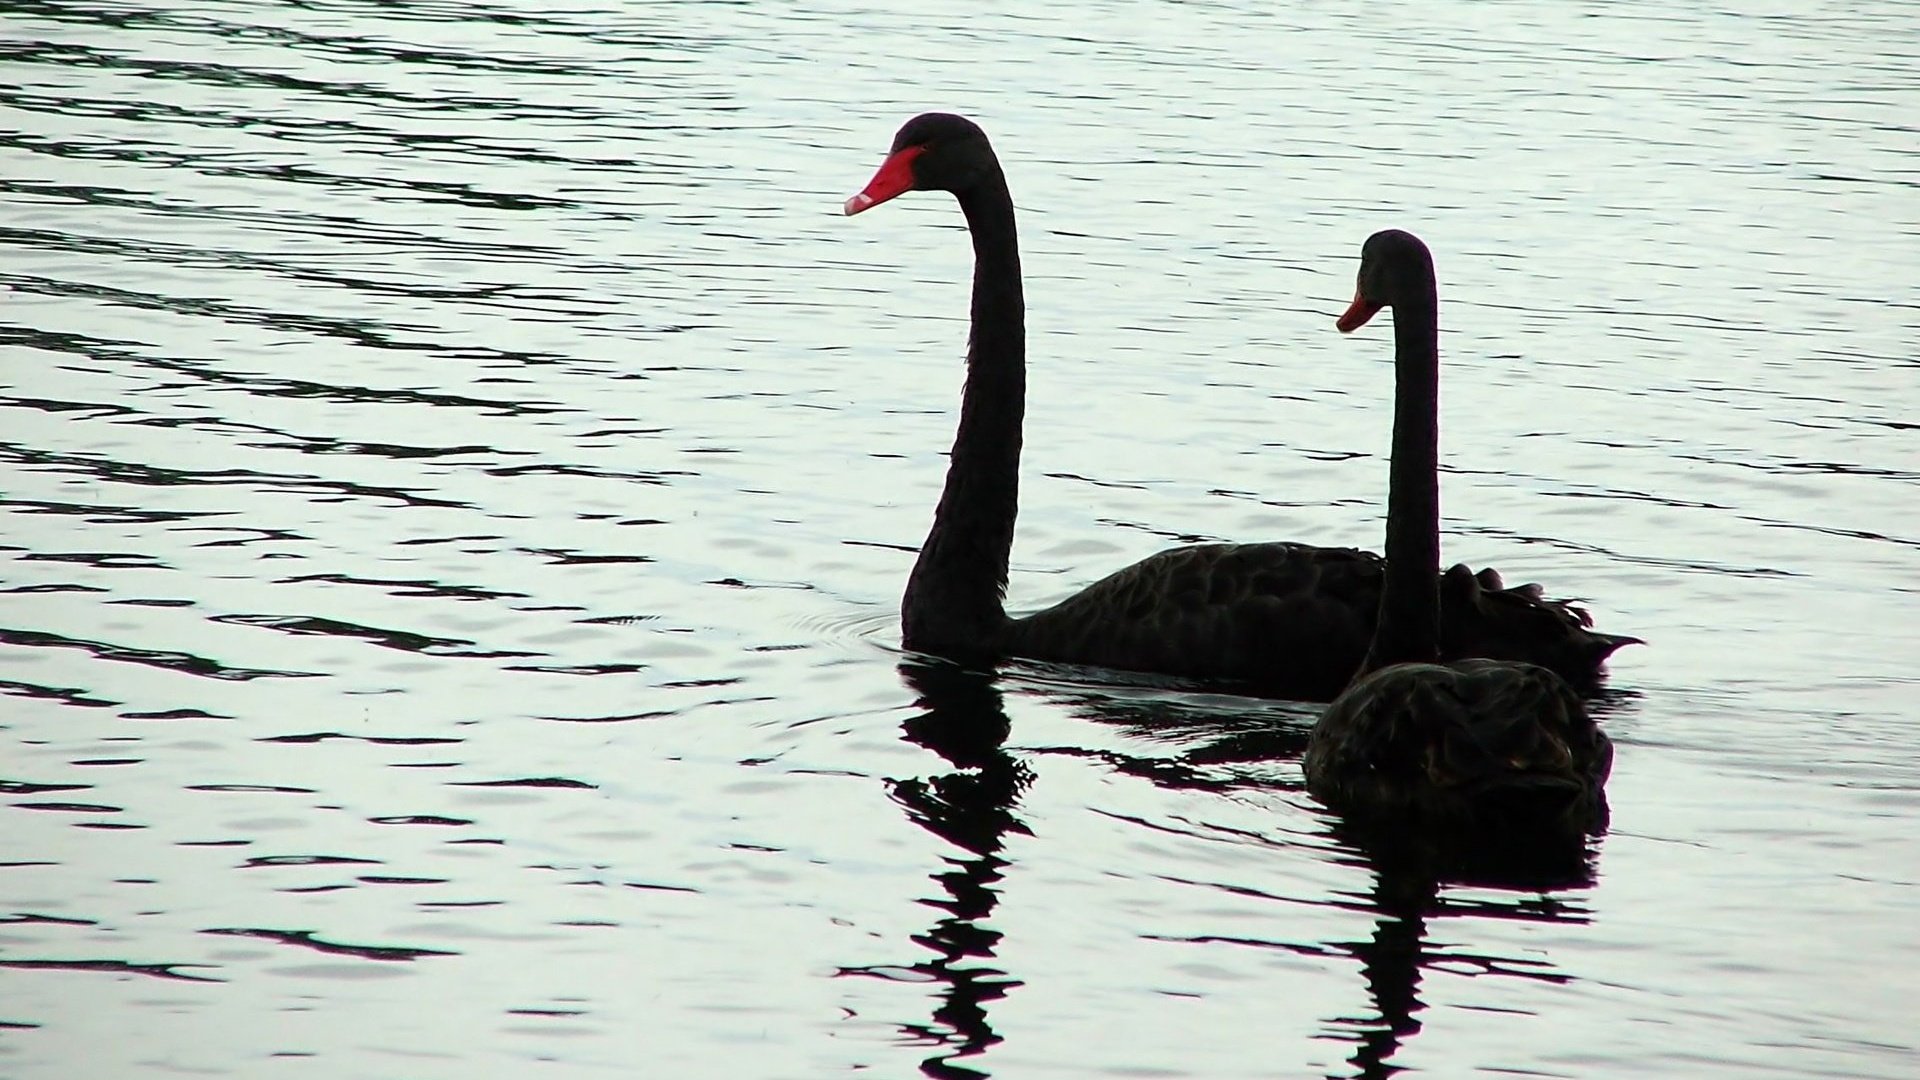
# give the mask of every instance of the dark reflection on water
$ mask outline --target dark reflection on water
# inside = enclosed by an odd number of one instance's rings
[[[1393,1059],[1423,1027],[1416,1015],[1425,1007],[1418,993],[1424,973],[1433,965],[1470,966],[1478,974],[1499,974],[1559,984],[1572,981],[1535,958],[1499,957],[1433,949],[1426,943],[1431,924],[1441,919],[1468,917],[1579,924],[1587,920],[1584,908],[1555,894],[1589,888],[1595,883],[1593,853],[1584,847],[1485,851],[1464,860],[1475,868],[1462,872],[1460,851],[1447,853],[1448,873],[1436,873],[1432,851],[1397,836],[1361,835],[1342,828],[1335,833],[1358,849],[1375,879],[1366,903],[1378,915],[1372,935],[1366,940],[1327,943],[1357,959],[1375,1016],[1330,1018],[1328,1036],[1354,1043],[1352,1076],[1371,1080],[1403,1072]],[[1515,892],[1510,898],[1467,900],[1441,897],[1442,887],[1451,883]]]
[[[1327,1018],[1324,1037],[1354,1047],[1348,1076],[1376,1080],[1404,1072],[1394,1058],[1421,1029],[1419,985],[1433,966],[1565,985],[1574,979],[1535,957],[1467,952],[1428,944],[1430,926],[1459,918],[1582,925],[1590,916],[1578,898],[1597,885],[1598,837],[1431,835],[1419,831],[1336,821],[1330,832],[1336,858],[1372,876],[1366,894],[1322,901],[1373,918],[1373,933],[1364,940],[1332,940],[1309,944],[1267,939],[1239,941],[1242,945],[1278,946],[1310,957],[1348,956],[1357,962],[1373,1014]],[[1128,686],[1074,687],[1051,681],[1029,687],[1087,719],[1119,728],[1135,738],[1176,748],[1172,757],[1062,747],[1046,747],[1039,752],[1091,758],[1118,772],[1168,788],[1224,795],[1269,789],[1302,791],[1298,770],[1317,707],[1228,699],[1152,679],[1128,678]],[[1637,695],[1611,689],[1592,702],[1596,717],[1617,716]],[[983,732],[997,749],[1000,728],[956,728],[961,733]],[[1211,935],[1181,940],[1222,942],[1234,939]],[[1023,664],[1025,671],[1049,674],[1049,669]]]
[[[1909,4],[1767,16],[1653,4],[1424,6],[1408,20],[1237,3],[956,8],[497,0],[26,0],[6,6],[0,157],[0,1075],[278,1076],[294,1060],[332,1076],[589,1074],[1013,1076],[1764,1073],[1907,1077],[1912,1055],[1916,642],[1898,603],[1918,582],[1912,307],[1887,285],[1913,279]],[[1012,595],[1040,604],[1180,537],[1376,544],[1390,397],[1386,351],[1332,333],[1364,235],[1397,224],[1429,240],[1443,280],[1447,554],[1592,603],[1599,625],[1643,636],[1593,707],[1619,746],[1606,843],[1531,874],[1406,850],[1337,826],[1299,788],[1310,709],[1041,666],[978,674],[897,656],[896,606],[951,438],[970,254],[949,200],[919,195],[855,231],[834,210],[905,115],[932,106],[974,113],[994,136],[1020,205],[1032,372]]]
[[[941,1048],[921,1063],[923,1074],[944,1080],[988,1075],[958,1062],[980,1054],[1000,1040],[989,1023],[986,1006],[1022,983],[991,964],[1002,934],[981,925],[990,918],[1000,898],[997,886],[1008,863],[1001,853],[1007,834],[1028,832],[1014,812],[1021,792],[1032,780],[1031,771],[1002,748],[1011,728],[994,675],[931,658],[909,657],[899,664],[900,676],[916,694],[916,707],[925,709],[903,722],[905,738],[942,756],[956,771],[929,777],[889,781],[890,793],[915,823],[966,854],[948,858],[949,868],[932,876],[946,895],[921,901],[946,914],[913,940],[936,957],[907,966],[905,971],[940,984],[939,1003],[927,1024],[906,1024],[901,1031],[912,1040]],[[841,968],[841,974],[897,977],[892,968]]]
[[[0,629],[0,643],[33,648],[54,648],[79,650],[102,660],[133,663],[172,670],[207,678],[242,681],[263,678],[296,678],[317,675],[312,672],[261,670],[226,665],[209,658],[177,651],[147,649],[67,637],[63,635],[25,630]]]
[[[310,931],[292,931],[255,928],[208,928],[206,934],[245,937],[313,950],[321,953],[350,956],[383,961],[408,961],[427,957],[456,955],[450,951],[393,946],[376,946],[351,944],[322,940]],[[363,882],[380,879],[362,878]]]
[[[142,964],[111,960],[84,960],[10,959],[0,958],[0,967],[24,971],[39,970],[60,970],[140,975],[172,980],[214,982],[219,980],[188,970],[179,970],[192,966],[181,964]],[[38,1025],[16,1025],[24,1028]]]
[[[1199,690],[1178,681],[1126,674],[1105,686],[1075,685],[1058,681],[1059,668],[1024,665],[1025,670],[1041,672],[1048,680],[1032,689],[1076,715],[1113,727],[1144,744],[1161,743],[1175,748],[1174,754],[1130,753],[1123,749],[1049,746],[1039,752],[1094,760],[1121,773],[1146,779],[1161,787],[1223,793],[1246,787],[1301,787],[1297,782],[1265,772],[1250,773],[1220,766],[1296,761],[1303,754],[1314,711],[1313,706],[1240,699]],[[1086,677],[1088,671],[1068,671]]]

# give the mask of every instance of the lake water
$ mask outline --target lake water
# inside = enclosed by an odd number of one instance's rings
[[[926,5],[354,0],[22,0],[0,19],[0,738],[0,1077],[908,1076],[1912,1076],[1920,982],[1920,147],[1920,5],[1566,3]],[[1596,709],[1618,746],[1611,829],[1569,881],[1536,889],[1428,881],[1356,848],[1300,788],[1298,755],[1313,709],[1010,666],[994,681],[901,655],[895,605],[939,488],[962,372],[970,249],[951,198],[917,193],[851,221],[839,215],[910,114],[964,111],[995,138],[1022,215],[1032,372],[1012,607],[1031,610],[1171,541],[1232,537],[1378,546],[1385,486],[1392,335],[1334,333],[1365,235],[1400,225],[1431,243],[1442,281],[1446,554],[1589,602],[1602,629],[1637,635]]]

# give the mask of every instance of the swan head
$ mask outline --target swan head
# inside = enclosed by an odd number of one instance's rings
[[[898,130],[887,158],[864,189],[844,202],[844,213],[854,215],[911,190],[944,190],[958,194],[998,169],[997,160],[984,131],[964,117],[946,113],[924,113],[910,120]]]
[[[1374,233],[1363,245],[1354,298],[1351,305],[1335,324],[1343,334],[1358,329],[1385,307],[1421,301],[1432,302],[1435,292],[1435,280],[1431,253],[1420,239],[1405,230],[1389,229]]]

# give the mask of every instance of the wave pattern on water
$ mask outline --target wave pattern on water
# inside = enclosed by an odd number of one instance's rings
[[[1912,4],[1726,11],[1530,2],[1379,11],[1113,2],[995,10],[518,0],[21,0],[0,48],[0,519],[0,1074],[196,1073],[467,1076],[525,1069],[754,1075],[1389,1075],[1400,1070],[1904,1076],[1912,1056],[1916,636],[1901,609],[1920,581],[1913,276],[1916,242]],[[1447,553],[1591,602],[1604,628],[1642,635],[1595,709],[1620,746],[1611,834],[1549,873],[1462,879],[1331,820],[1302,791],[1298,761],[1314,711],[1161,681],[1028,664],[987,677],[899,653],[895,604],[938,491],[964,347],[969,248],[947,197],[917,194],[851,223],[837,213],[906,115],[936,106],[980,117],[1006,162],[1021,213],[1032,364],[1021,525],[1009,603],[1031,609],[1164,544],[1225,537],[1377,546],[1384,492],[1388,345],[1331,332],[1365,234],[1390,223],[1418,230],[1437,250],[1444,301]]]

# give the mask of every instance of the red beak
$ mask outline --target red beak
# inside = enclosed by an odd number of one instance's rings
[[[912,163],[926,148],[918,145],[905,147],[890,154],[864,189],[844,203],[844,213],[850,216],[892,199],[914,187]]]
[[[1341,333],[1349,333],[1361,327],[1383,308],[1383,304],[1366,299],[1363,295],[1357,293],[1348,309],[1337,319],[1336,326]]]

